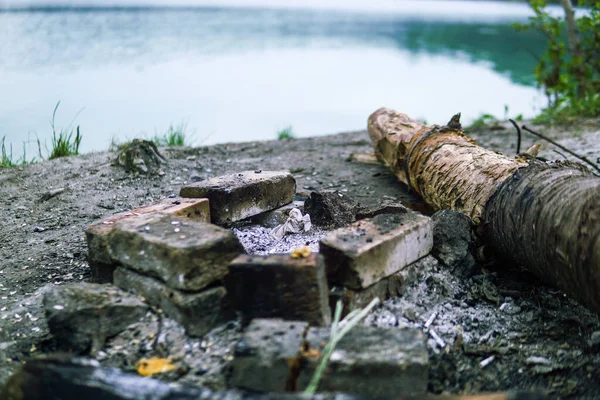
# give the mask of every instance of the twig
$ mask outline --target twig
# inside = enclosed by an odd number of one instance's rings
[[[562,150],[568,153],[586,163],[596,170],[600,174],[600,167],[597,166],[591,161],[585,157],[579,155],[564,146],[560,145],[560,144],[544,135],[543,135],[528,128],[528,127],[523,124],[522,129],[535,135],[545,140],[558,147]]]
[[[431,329],[429,329],[428,332],[430,335],[434,340],[442,349],[445,348],[446,344],[443,339],[439,336],[435,330]]]
[[[426,329],[430,329],[429,328],[437,316],[437,314],[435,311],[426,322],[424,325],[425,330]]]
[[[516,122],[512,119],[509,119],[509,120],[515,128],[517,132],[518,139],[517,142],[516,153],[517,155],[520,154],[520,151],[522,134],[520,129]]]
[[[495,358],[495,356],[493,355],[481,361],[480,364],[481,368],[484,368],[490,364]]]
[[[562,153],[554,149],[553,148],[553,152],[557,153],[558,154],[564,158],[566,161],[567,159],[567,157]]]

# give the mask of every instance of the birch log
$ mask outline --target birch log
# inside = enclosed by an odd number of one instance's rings
[[[596,312],[600,312],[600,179],[582,166],[573,162],[543,163],[525,155],[513,159],[477,146],[474,141],[463,133],[457,115],[445,126],[427,126],[393,110],[383,108],[370,115],[368,128],[378,159],[390,168],[398,178],[416,191],[425,201],[436,209],[453,209],[468,215],[478,227],[483,239],[498,254],[526,267],[547,283],[560,288]]]

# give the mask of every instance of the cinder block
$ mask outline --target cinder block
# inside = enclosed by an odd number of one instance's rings
[[[427,389],[429,362],[425,336],[419,328],[385,328],[358,326],[350,331],[338,344],[331,355],[319,385],[319,391],[328,392],[342,391],[377,398],[396,398],[400,395],[424,395]],[[321,350],[324,343],[329,342],[330,330],[326,328],[310,328],[306,338],[310,349]],[[318,358],[309,357],[307,359],[306,373],[299,374],[298,387],[304,390],[318,364]]]
[[[433,244],[432,226],[429,218],[413,212],[398,214],[386,214],[378,215],[371,219],[365,219],[331,232],[321,240],[320,249],[325,259],[328,279],[330,283],[344,286],[353,289],[364,289],[384,278],[395,273],[429,253]]]
[[[329,304],[333,314],[335,310],[337,302],[341,300],[343,305],[342,314],[342,319],[350,312],[354,310],[363,308],[366,306],[376,297],[382,302],[388,298],[388,278],[385,278],[366,288],[359,290],[354,290],[339,286],[332,287],[329,293]]]
[[[275,392],[291,391],[296,383],[294,376],[298,371],[291,372],[292,365],[297,358],[309,324],[301,321],[284,321],[280,319],[255,319],[245,330],[242,338],[236,345],[234,351],[234,359],[231,365],[231,373],[229,377],[228,387],[242,388],[256,391]]]
[[[429,366],[426,339],[422,331],[414,328],[380,328],[356,326],[337,345],[324,371],[319,387],[321,392],[348,392],[376,398],[397,398],[402,394],[421,395],[426,392]],[[236,387],[261,392],[280,392],[292,390],[302,391],[306,388],[313,374],[324,346],[329,340],[330,328],[307,328],[306,323],[289,321],[256,319],[251,323],[236,346],[232,363],[229,384]]]
[[[216,177],[182,187],[180,191],[180,196],[188,198],[208,198],[210,202],[210,210],[213,223],[222,225],[245,219],[267,211],[272,210],[292,202],[296,189],[296,181],[289,172],[273,171],[245,171],[240,173]]]
[[[306,321],[312,325],[329,325],[331,320],[328,302],[328,290],[323,260],[318,254],[314,253],[305,258],[292,258],[290,254],[275,254],[266,256],[248,255],[241,255],[232,262],[229,267],[229,273],[225,279],[225,284],[233,305],[242,315],[242,320],[244,324],[255,318],[281,318],[287,320],[299,320]]]
[[[49,290],[44,293],[43,304],[47,323],[50,331],[57,341],[59,346],[63,350],[83,351],[91,345],[93,352],[100,350],[106,339],[116,335],[125,329],[129,325],[136,322],[145,315],[148,310],[148,306],[135,297],[113,286],[88,283],[80,283],[62,286],[50,285]]]
[[[125,267],[163,281],[169,288],[190,291],[198,291],[221,280],[227,274],[229,262],[244,251],[242,245],[231,231],[214,225],[169,215],[146,215],[122,222],[109,234],[109,250],[112,257]]]
[[[177,197],[164,199],[132,210],[116,214],[101,220],[95,222],[89,225],[86,231],[86,235],[89,251],[88,259],[92,275],[92,279],[97,282],[112,282],[112,274],[115,268],[115,260],[112,259],[108,251],[108,236],[117,223],[142,215],[162,213],[180,216],[209,223],[210,217],[209,203],[207,199],[190,199]]]
[[[147,303],[161,308],[167,316],[180,323],[185,328],[187,335],[198,337],[204,335],[219,323],[224,321],[233,316],[232,311],[227,307],[226,292],[224,286],[215,286],[199,292],[184,292],[167,287],[164,283],[154,278],[143,275],[123,267],[118,267],[114,273],[114,284],[123,289],[131,291],[144,298]]]

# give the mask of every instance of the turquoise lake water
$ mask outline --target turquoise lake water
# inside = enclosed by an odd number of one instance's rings
[[[55,126],[79,125],[83,134],[82,151],[106,150],[112,138],[118,141],[164,132],[170,124],[184,123],[195,144],[203,144],[276,138],[277,131],[291,125],[298,138],[365,128],[368,115],[380,106],[391,107],[432,123],[445,123],[455,112],[462,112],[465,123],[486,112],[503,118],[508,105],[508,116],[532,116],[545,102],[533,83],[532,72],[545,41],[534,33],[515,33],[510,24],[526,20],[530,12],[525,4],[516,3],[433,1],[268,1],[178,1],[179,7],[147,7],[166,3],[119,2],[102,4],[112,7],[48,7],[45,2],[0,0],[0,134],[20,154],[22,143],[37,138],[49,144],[50,122],[55,104],[60,100]],[[14,5],[30,5],[38,8],[15,10]]]

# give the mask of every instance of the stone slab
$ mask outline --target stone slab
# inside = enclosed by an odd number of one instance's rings
[[[403,394],[420,395],[426,392],[429,366],[425,335],[421,330],[413,328],[380,328],[356,326],[338,344],[331,357],[320,382],[319,391],[343,391],[376,398],[396,398]],[[281,392],[294,389],[300,391],[307,386],[317,365],[324,344],[329,341],[330,328],[309,328],[302,322],[257,319],[252,322],[235,348],[229,384],[242,389],[264,392]]]
[[[137,298],[111,285],[103,285],[91,283],[80,283],[63,286],[51,286],[48,291],[44,294],[43,303],[46,318],[50,332],[56,339],[61,349],[81,352],[92,345],[92,351],[99,350],[106,339],[116,335],[128,326],[143,317],[148,310],[148,306]]]
[[[92,274],[92,279],[97,282],[111,282],[114,269],[115,260],[113,260],[108,251],[108,236],[117,223],[142,215],[162,213],[180,216],[209,223],[210,221],[210,214],[209,203],[207,199],[192,199],[178,197],[164,199],[132,210],[116,214],[101,220],[95,222],[89,225],[86,231],[86,236],[89,250],[88,255],[88,259]]]
[[[293,201],[296,189],[296,181],[289,172],[281,171],[246,171],[238,173],[216,177],[182,187],[180,191],[180,196],[188,198],[208,198],[210,202],[210,207],[212,222],[219,225],[228,224],[254,216],[267,211],[275,209]]]
[[[225,279],[225,284],[233,305],[242,315],[242,320],[244,324],[255,318],[282,318],[288,320],[301,320],[306,321],[313,325],[329,325],[331,321],[331,314],[328,304],[328,289],[323,260],[318,254],[313,253],[305,258],[292,258],[290,254],[275,254],[266,256],[250,255],[242,255],[233,260],[229,267],[229,273]]]
[[[227,274],[229,262],[244,251],[242,245],[231,231],[211,224],[169,215],[146,215],[122,222],[109,235],[109,250],[112,257],[122,265],[143,274],[155,277],[164,282],[169,288],[189,291],[198,291],[221,280]]]
[[[271,211],[266,212],[258,215],[251,218],[252,222],[256,223],[269,228],[274,228],[277,226],[285,223],[289,217],[289,213],[293,208],[297,208],[304,214],[304,201],[293,201],[293,202]]]
[[[413,262],[427,255],[431,250],[433,243],[432,225],[429,218],[416,213],[411,212],[398,214],[384,214],[358,221],[350,225],[331,232],[322,239],[320,245],[320,250],[324,257],[327,268],[327,275],[330,283],[340,285],[353,289],[364,289],[384,278],[397,272]]]
[[[218,324],[233,316],[227,305],[226,292],[224,286],[215,286],[196,293],[190,293],[172,289],[168,287],[162,282],[154,278],[143,275],[120,266],[114,273],[114,284],[123,289],[131,291],[142,297],[146,302],[163,310],[165,314],[183,326],[189,336],[199,337],[204,335]]]

